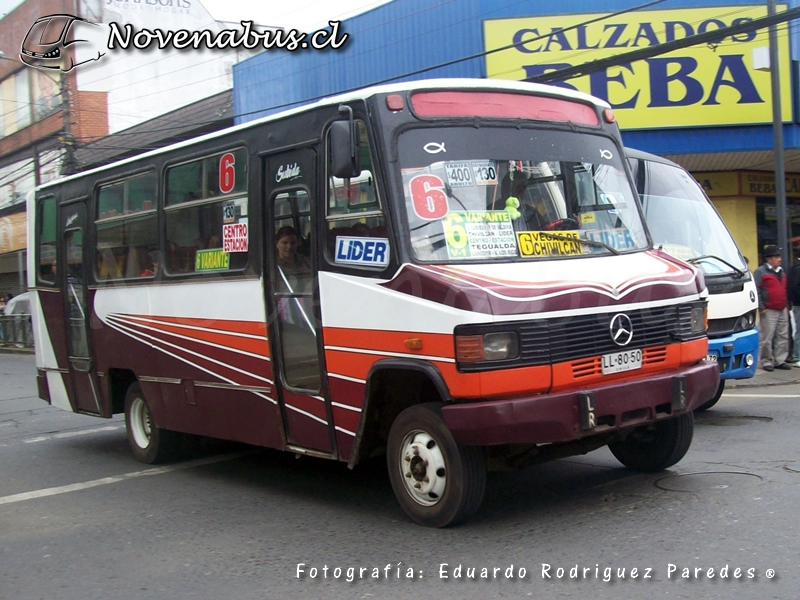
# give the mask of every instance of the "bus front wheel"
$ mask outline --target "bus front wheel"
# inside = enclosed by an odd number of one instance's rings
[[[427,403],[410,407],[401,412],[392,425],[388,439],[387,455],[389,475],[393,489],[401,506],[411,519],[424,526],[445,527],[467,519],[476,513],[483,499],[486,485],[486,465],[482,448],[462,446],[455,440],[443,421],[440,403]]]
[[[138,461],[148,464],[154,464],[166,461],[173,457],[179,442],[179,434],[155,426],[147,401],[138,383],[133,383],[128,390],[125,401],[125,420],[128,440],[134,455]]]
[[[680,416],[636,429],[628,434],[623,440],[613,442],[608,445],[612,453],[623,465],[632,470],[642,472],[657,472],[668,468],[680,461],[689,449],[693,436],[693,412],[688,412]]]

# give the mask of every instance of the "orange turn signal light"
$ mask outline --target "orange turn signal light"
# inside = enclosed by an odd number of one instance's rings
[[[406,349],[411,350],[422,350],[422,340],[418,338],[410,338],[405,340],[405,345]]]
[[[468,335],[466,336],[456,336],[456,357],[458,362],[466,363],[477,362],[485,360],[483,340],[483,335]]]

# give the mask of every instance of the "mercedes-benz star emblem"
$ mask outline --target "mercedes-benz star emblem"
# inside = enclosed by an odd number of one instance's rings
[[[625,314],[621,313],[614,316],[610,323],[610,332],[613,342],[619,346],[625,346],[631,342],[633,335],[632,323],[630,317]]]

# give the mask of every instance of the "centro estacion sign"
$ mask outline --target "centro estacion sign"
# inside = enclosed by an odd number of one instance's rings
[[[563,85],[603,98],[613,106],[621,127],[627,129],[772,123],[770,72],[753,68],[753,49],[769,47],[767,28],[727,37],[716,45],[701,44],[570,80]],[[484,22],[485,48],[489,50],[514,44],[514,48],[486,55],[487,78],[522,80],[542,73],[665,43],[766,16],[766,5],[639,11],[591,22],[604,15],[598,13],[489,20]],[[787,27],[784,22],[778,29],[782,114],[783,121],[791,121],[791,64]]]

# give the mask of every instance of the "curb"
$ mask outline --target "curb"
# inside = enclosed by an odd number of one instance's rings
[[[754,388],[771,387],[791,385],[795,385],[800,384],[800,380],[793,380],[787,381],[764,382],[745,384],[744,385],[740,384],[726,384],[726,391],[730,389],[743,389]]]
[[[11,354],[30,355],[34,355],[35,352],[33,348],[20,348],[4,346],[0,346],[0,354]]]

